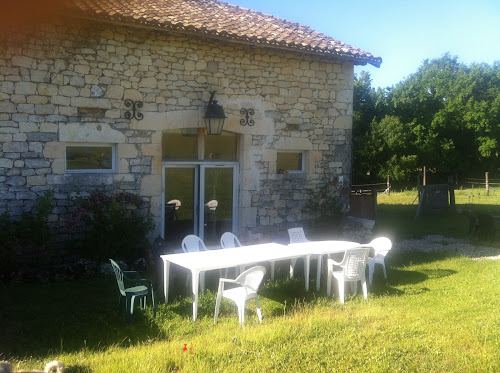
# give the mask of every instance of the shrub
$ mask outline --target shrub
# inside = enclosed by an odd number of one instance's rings
[[[34,213],[24,212],[20,222],[25,236],[28,231],[28,236],[29,244],[34,247],[37,247],[43,250],[47,249],[47,245],[50,239],[50,235],[48,227],[48,221],[49,215],[52,209],[52,202],[54,194],[53,190],[48,190],[43,195],[38,197],[37,202],[34,209]]]
[[[140,254],[141,246],[147,243],[147,236],[153,227],[152,219],[140,210],[145,204],[141,197],[131,193],[120,191],[110,195],[106,194],[103,190],[95,190],[87,197],[79,197],[75,198],[76,205],[68,217],[67,228],[75,230],[82,221],[86,235],[82,247],[82,256],[101,262],[111,257],[124,259],[129,261],[137,258]]]
[[[9,281],[12,274],[13,270],[16,260],[16,252],[14,243],[16,242],[16,233],[15,226],[10,218],[9,212],[5,212],[0,215],[0,283],[4,281]]]
[[[8,211],[0,215],[0,259],[0,281],[8,281],[13,273],[19,257],[32,263],[40,263],[43,259],[47,259],[49,255],[48,244],[50,237],[48,226],[48,218],[52,208],[52,201],[54,192],[50,190],[37,198],[36,204],[32,212],[24,212],[18,220],[12,219]]]

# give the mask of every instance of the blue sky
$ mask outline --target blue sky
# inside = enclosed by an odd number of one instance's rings
[[[223,0],[229,3],[308,25],[312,28],[346,43],[382,57],[383,62],[380,68],[369,66],[356,67],[355,72],[369,71],[373,80],[371,85],[376,88],[392,86],[416,71],[425,59],[437,58],[448,52],[459,57],[462,63],[484,62],[491,65],[495,61],[500,61],[500,0],[307,0]]]

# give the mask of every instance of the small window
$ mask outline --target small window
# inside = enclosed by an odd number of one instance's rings
[[[198,158],[198,128],[190,128],[188,129],[175,129],[163,131],[162,136],[162,146],[163,160],[192,160]]]
[[[174,129],[162,131],[162,153],[164,162],[173,160],[182,161],[196,160],[215,161],[237,161],[237,140],[238,138],[236,134],[223,131],[221,135],[217,136],[207,136],[203,129],[193,128],[187,128],[183,129]]]
[[[66,172],[93,172],[97,173],[102,172],[115,172],[115,146],[111,144],[86,144],[82,145],[70,145],[66,146]]]
[[[205,136],[205,160],[212,160],[216,161],[220,160],[229,161],[237,161],[237,136],[236,134],[223,131],[220,136]]]
[[[304,172],[304,152],[277,152],[277,167],[278,173],[289,173],[287,172],[293,173]]]

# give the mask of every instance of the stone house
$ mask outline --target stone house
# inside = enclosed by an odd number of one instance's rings
[[[123,190],[139,194],[148,204],[148,210],[155,223],[154,236],[177,242],[184,234],[195,233],[211,243],[225,231],[233,231],[243,238],[265,239],[292,226],[303,225],[308,216],[303,212],[312,193],[326,182],[335,183],[339,197],[342,187],[349,188],[351,168],[351,138],[354,65],[380,65],[380,58],[315,31],[306,26],[214,0],[153,0],[149,1],[67,0],[47,18],[41,18],[30,28],[2,30],[0,45],[0,212],[9,211],[13,217],[31,209],[37,196],[49,189],[54,191],[55,200],[50,220],[54,228],[62,225],[71,205],[70,196],[100,187],[108,191]],[[222,108],[226,117],[221,135],[206,135],[206,108],[212,96]]]

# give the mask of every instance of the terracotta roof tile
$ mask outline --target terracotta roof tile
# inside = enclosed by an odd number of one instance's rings
[[[383,62],[381,58],[344,43],[314,30],[307,26],[216,0],[67,0],[69,5],[83,15],[92,18],[101,18],[129,23],[141,24],[194,33],[258,45],[284,48],[298,51],[311,52],[318,54],[350,60],[356,64],[364,64],[369,63],[378,67]]]

